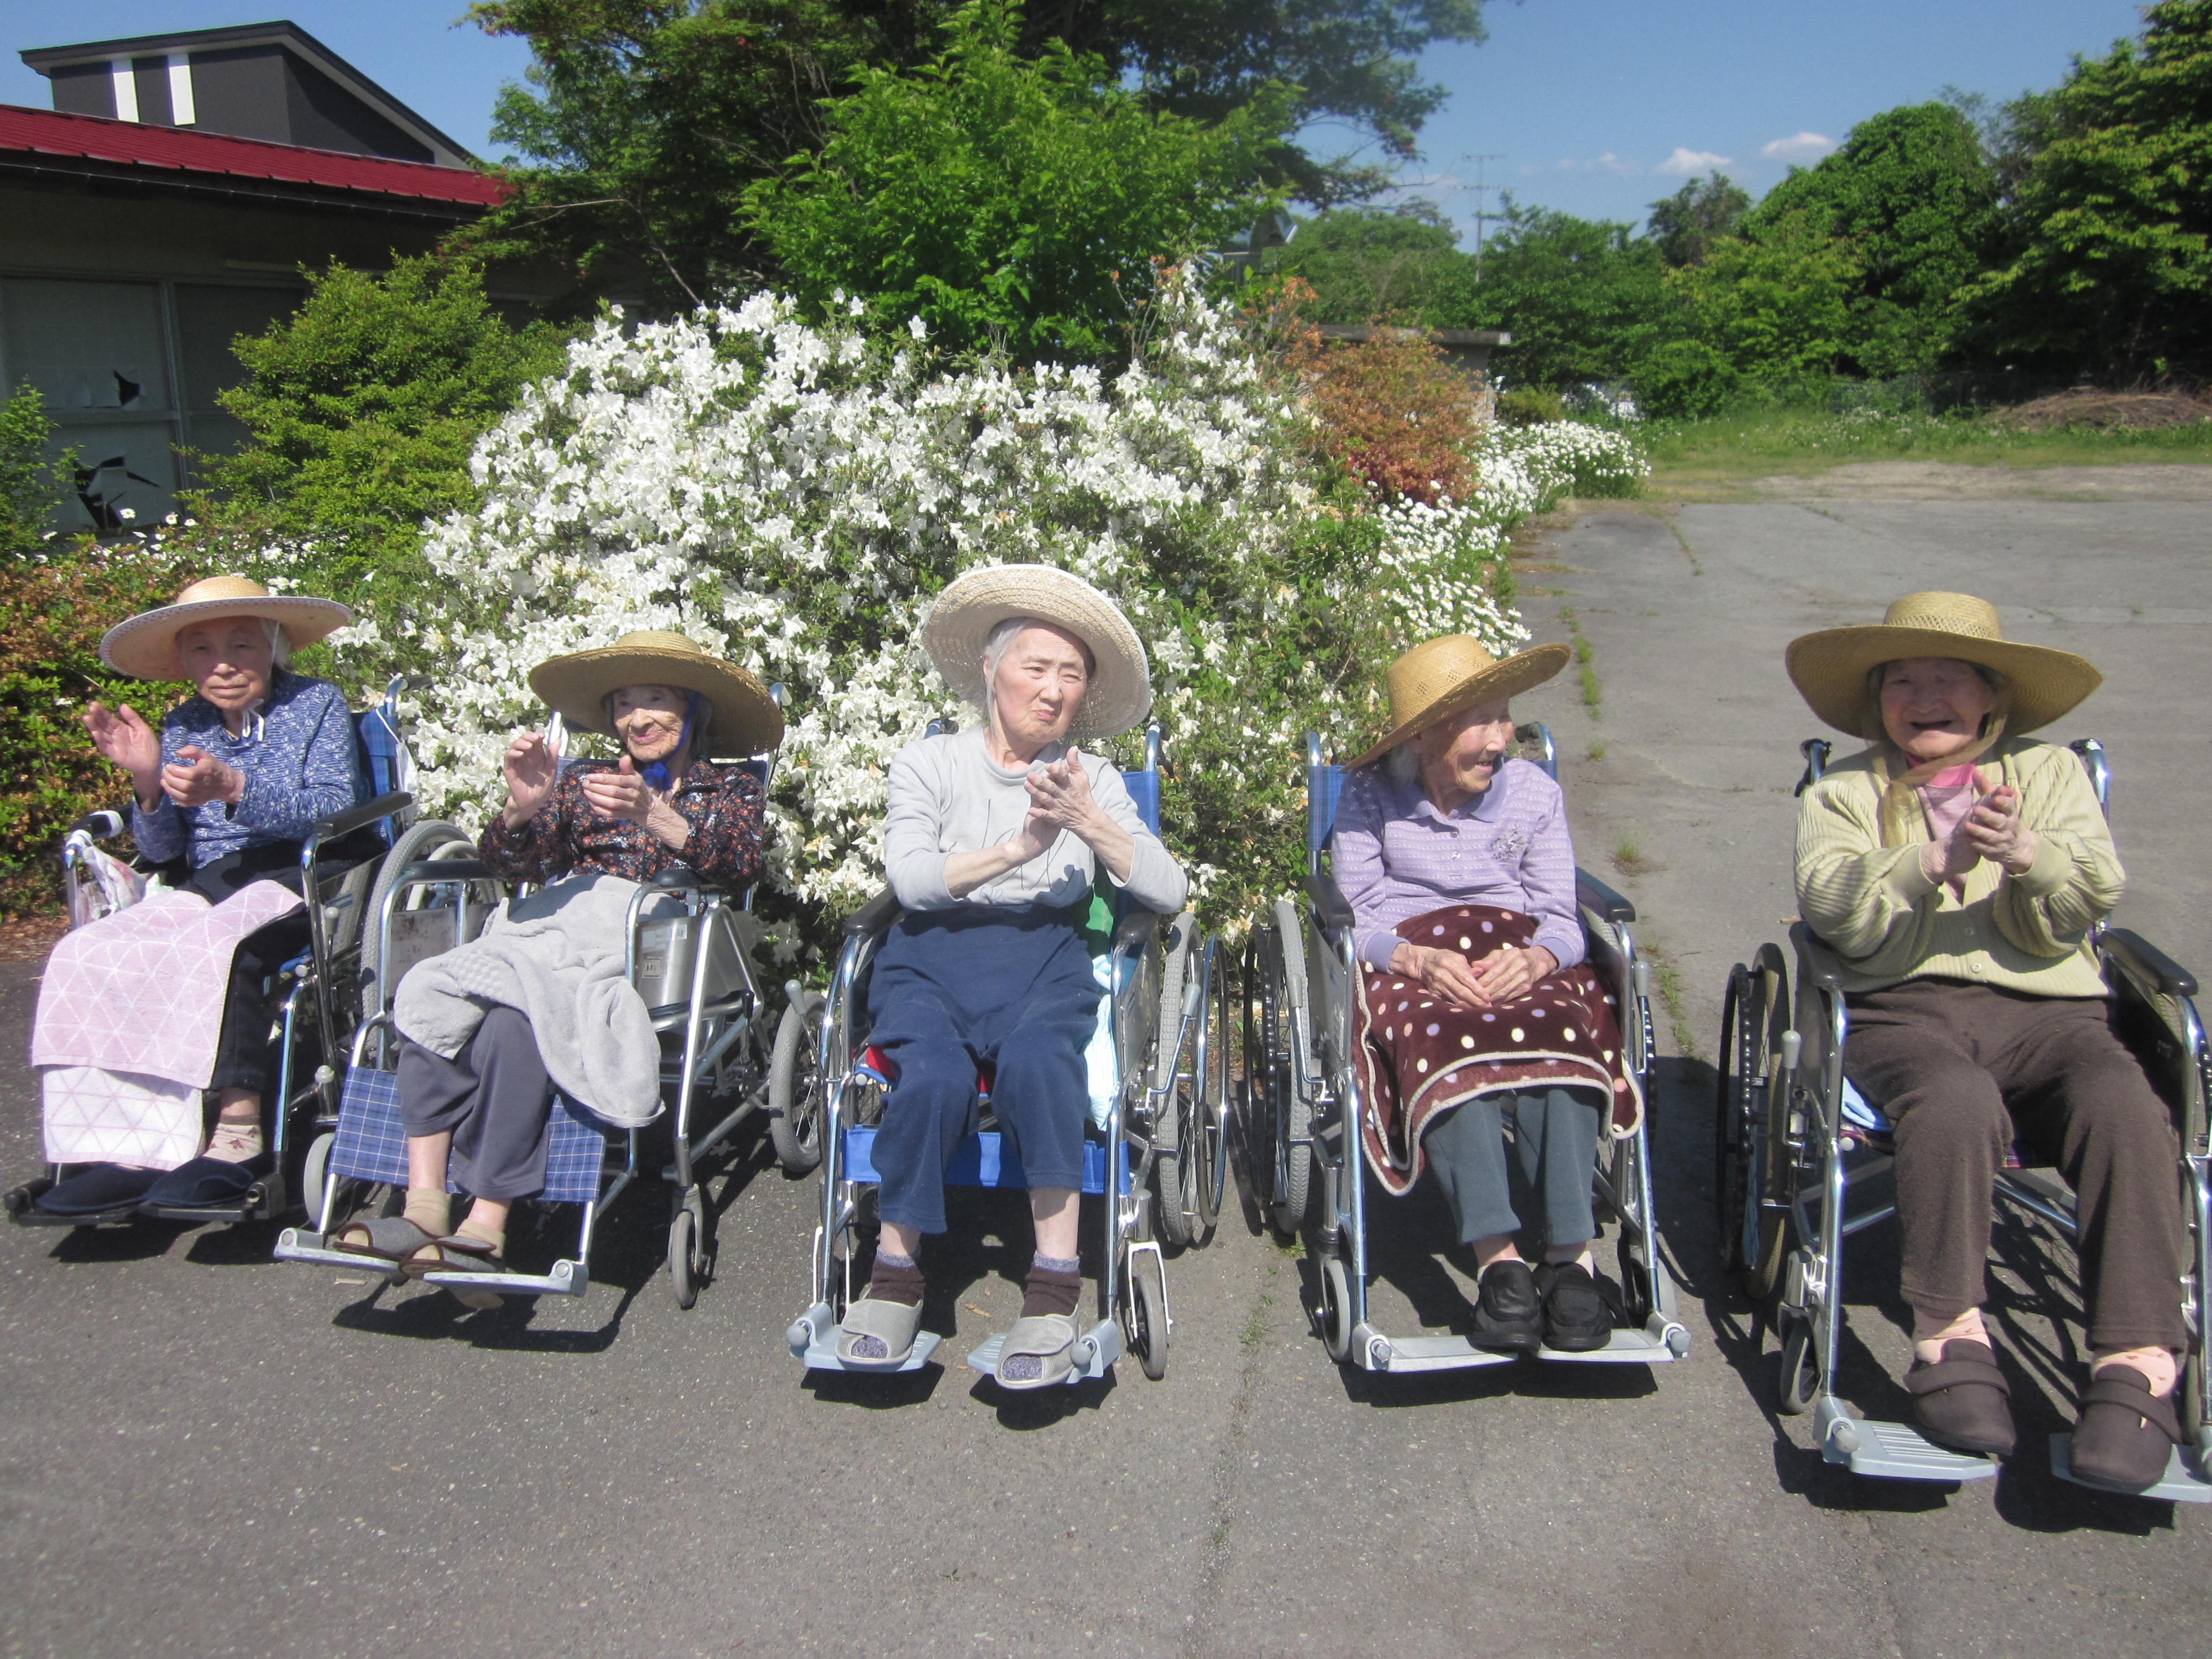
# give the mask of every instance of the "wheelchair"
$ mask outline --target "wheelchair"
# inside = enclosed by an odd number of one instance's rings
[[[1069,1384],[1104,1376],[1124,1352],[1133,1352],[1148,1379],[1164,1376],[1172,1328],[1162,1244],[1201,1246],[1212,1236],[1222,1193],[1228,1079],[1227,984],[1216,939],[1202,935],[1190,910],[1171,919],[1132,907],[1119,914],[1100,967],[1102,1025],[1091,1056],[1092,1098],[1081,1192],[1102,1200],[1098,1318],[1079,1337]],[[829,993],[809,994],[787,1013],[794,1040],[778,1045],[778,1096],[820,1121],[813,1139],[822,1155],[821,1219],[812,1237],[812,1303],[785,1334],[790,1352],[810,1370],[849,1370],[835,1352],[837,1328],[854,1296],[862,1228],[872,1224],[877,1176],[871,1152],[890,1084],[885,1060],[867,1043],[860,1022],[870,967],[884,936],[903,913],[888,889],[845,921],[843,946]],[[1021,1189],[1028,1184],[1017,1157],[988,1115],[988,1077],[979,1079],[984,1126],[954,1155],[947,1184]],[[1146,825],[1158,834],[1161,731],[1157,722],[1146,730],[1144,768],[1121,775]],[[993,1335],[967,1357],[970,1370],[994,1376],[1001,1336]],[[942,1337],[922,1329],[902,1371],[930,1364]],[[927,728],[932,737],[955,729],[939,720]]]
[[[1319,736],[1307,734],[1309,873],[1304,899],[1285,896],[1254,923],[1243,966],[1247,1145],[1270,1162],[1254,1172],[1255,1192],[1273,1226],[1285,1237],[1310,1234],[1319,1271],[1319,1303],[1309,1314],[1330,1358],[1364,1371],[1393,1374],[1461,1370],[1513,1362],[1518,1355],[1477,1347],[1460,1334],[1385,1334],[1370,1321],[1368,1180],[1358,1127],[1363,1111],[1357,1072],[1358,963],[1352,910],[1325,866],[1344,778],[1343,769],[1326,763]],[[1692,1340],[1677,1311],[1677,1287],[1664,1259],[1656,1218],[1647,1125],[1655,1097],[1648,966],[1638,957],[1631,929],[1636,913],[1626,899],[1578,868],[1576,885],[1589,963],[1613,994],[1629,1067],[1643,1079],[1646,1117],[1630,1137],[1601,1136],[1592,1175],[1601,1220],[1614,1221],[1624,1316],[1605,1348],[1582,1353],[1540,1349],[1539,1358],[1562,1362],[1660,1364],[1686,1357]],[[1522,751],[1556,780],[1556,755],[1547,727],[1530,722],[1515,731]]]
[[[435,1273],[422,1276],[428,1285],[522,1296],[585,1294],[591,1282],[590,1257],[601,1218],[633,1183],[655,1174],[672,1189],[665,1257],[676,1304],[691,1309],[713,1267],[702,1165],[726,1147],[738,1128],[768,1107],[767,980],[759,969],[764,938],[748,891],[734,896],[674,869],[632,894],[626,917],[625,974],[646,1005],[659,1041],[663,1111],[653,1122],[629,1130],[607,1125],[556,1090],[550,1126],[546,1185],[530,1202],[581,1206],[575,1247],[543,1273]],[[374,1260],[331,1248],[329,1237],[358,1215],[380,1188],[395,1207],[408,1182],[406,1138],[399,1114],[393,1000],[411,967],[476,938],[502,897],[502,886],[458,833],[405,844],[376,890],[362,1022],[351,1048],[342,1112],[309,1153],[311,1227],[282,1233],[276,1259],[374,1273]],[[768,787],[773,757],[740,762]],[[665,1124],[667,1159],[655,1169],[647,1147],[658,1146]],[[565,744],[557,714],[547,734],[557,755]],[[786,690],[777,684],[769,692],[781,707]]]
[[[35,1208],[35,1200],[70,1171],[61,1164],[5,1194],[4,1208],[18,1224],[75,1227],[118,1224],[143,1218],[188,1222],[248,1223],[281,1217],[314,1182],[292,1150],[303,1136],[336,1121],[341,1079],[334,1060],[346,1052],[354,1030],[354,989],[360,973],[365,913],[372,890],[391,860],[387,851],[326,875],[322,866],[328,850],[357,832],[371,830],[385,847],[460,834],[451,825],[416,822],[410,793],[411,762],[400,734],[397,702],[413,682],[403,675],[391,679],[378,707],[354,715],[358,758],[370,798],[314,823],[301,847],[302,890],[315,896],[306,907],[309,948],[283,964],[266,987],[272,1038],[280,1048],[276,1082],[264,1112],[276,1168],[235,1201],[207,1206],[130,1205],[90,1216],[51,1216]],[[100,919],[136,898],[137,891],[118,891],[110,872],[115,862],[97,843],[121,836],[130,823],[128,811],[100,811],[76,821],[66,836],[63,856],[67,906],[72,930]],[[161,873],[149,866],[137,866],[136,876]]]
[[[1838,957],[1800,921],[1790,928],[1790,959],[1771,941],[1731,969],[1724,998],[1717,1092],[1717,1213],[1724,1260],[1755,1302],[1768,1304],[1781,1341],[1779,1409],[1793,1416],[1810,1410],[1825,1459],[1866,1477],[1956,1482],[1994,1476],[1996,1461],[1932,1445],[1910,1424],[1870,1420],[1836,1393],[1843,1328],[1844,1241],[1896,1214],[1893,1203],[1850,1207],[1850,1192],[1893,1163],[1889,1120],[1844,1074],[1849,1018]],[[2181,1418],[2194,1451],[2174,1450],[2163,1480],[2142,1496],[2212,1503],[2212,1381],[2206,1373],[2203,1295],[2212,1276],[2212,1156],[2208,1156],[2206,1104],[2212,1090],[2212,1052],[2194,1005],[2195,979],[2130,930],[2100,927],[2094,941],[2113,1002],[2113,1027],[2172,1110],[2182,1150],[2177,1174],[2188,1244],[2181,1285],[2189,1342],[2179,1393]],[[2070,1243],[2077,1237],[2073,1196],[2056,1170],[2005,1167],[1995,1182],[1999,1211],[2046,1224]],[[2110,771],[2100,744],[2089,738],[2072,744],[2108,817]],[[1832,744],[1820,738],[1805,741],[1800,794],[1825,773]],[[2067,1460],[2069,1436],[2052,1437],[2052,1473],[2073,1480]]]

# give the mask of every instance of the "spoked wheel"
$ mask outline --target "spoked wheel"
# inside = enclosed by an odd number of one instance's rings
[[[1352,1344],[1347,1267],[1341,1256],[1329,1255],[1322,1258],[1320,1276],[1321,1305],[1315,1311],[1315,1322],[1331,1361],[1342,1364],[1351,1355]]]
[[[689,1310],[696,1304],[699,1291],[708,1273],[704,1242],[703,1205],[699,1188],[695,1187],[680,1197],[670,1224],[667,1257],[672,1290],[679,1309]]]
[[[821,1164],[823,1106],[819,1064],[819,1040],[829,1007],[826,997],[819,992],[805,992],[798,1002],[787,1006],[777,1030],[769,1071],[770,1139],[780,1165],[787,1175],[799,1176],[811,1172]]]
[[[1753,965],[1733,969],[1726,993],[1716,1095],[1716,1221],[1724,1261],[1755,1301],[1771,1297],[1778,1285],[1787,1243],[1788,1162],[1786,1118],[1790,1080],[1779,1073],[1782,1037],[1788,1026],[1787,976],[1779,952],[1771,944],[1762,946]]]
[[[1217,940],[1209,940],[1206,954],[1206,988],[1200,1012],[1200,1037],[1203,1046],[1198,1066],[1200,1091],[1200,1127],[1191,1173],[1198,1212],[1210,1237],[1224,1195],[1227,1158],[1226,1133],[1231,1109],[1231,968]]]
[[[1188,945],[1172,953],[1165,965],[1160,1007],[1160,1038],[1155,1088],[1163,1091],[1162,1118],[1156,1131],[1158,1231],[1166,1243],[1182,1248],[1201,1247],[1210,1241],[1218,1213],[1220,1188],[1219,1158],[1226,1088],[1226,1058],[1218,1019],[1212,941],[1195,941],[1194,918]],[[1169,1046],[1182,1019],[1184,998],[1194,976],[1201,986],[1196,1018],[1170,1052]]]
[[[1262,1132],[1271,1154],[1271,1179],[1264,1196],[1272,1225],[1285,1237],[1297,1237],[1307,1222],[1312,1198],[1313,1151],[1310,1143],[1310,1111],[1298,1088],[1293,1016],[1302,1017],[1306,1006],[1303,939],[1294,908],[1287,899],[1275,905],[1275,926],[1256,927],[1247,977],[1245,1019],[1248,1088],[1255,1121],[1251,1127]]]
[[[1148,1380],[1162,1380],[1167,1369],[1170,1334],[1164,1272],[1158,1257],[1147,1251],[1140,1266],[1133,1259],[1131,1265],[1131,1314],[1130,1346]]]
[[[1784,1334],[1779,1364],[1778,1408],[1785,1414],[1796,1415],[1808,1411],[1819,1390],[1820,1370],[1810,1319],[1792,1317]]]

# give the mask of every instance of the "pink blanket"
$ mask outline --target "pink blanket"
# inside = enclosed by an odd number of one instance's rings
[[[33,1066],[88,1067],[161,1079],[200,1091],[212,1078],[231,961],[240,940],[300,906],[300,897],[275,882],[256,880],[215,907],[193,893],[161,892],[65,936],[55,948],[44,971],[30,1053]]]

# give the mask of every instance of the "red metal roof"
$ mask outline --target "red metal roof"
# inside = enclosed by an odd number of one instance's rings
[[[505,199],[508,187],[498,179],[462,169],[285,144],[214,133],[0,104],[0,151],[28,152],[112,164],[490,207]]]

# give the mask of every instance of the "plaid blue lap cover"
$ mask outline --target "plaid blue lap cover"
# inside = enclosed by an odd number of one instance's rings
[[[397,1073],[363,1066],[349,1069],[329,1169],[341,1176],[404,1188],[408,1178],[406,1139],[399,1114]],[[614,1132],[600,1128],[583,1109],[556,1091],[548,1151],[547,1184],[538,1197],[549,1201],[585,1202],[599,1197],[604,1167],[614,1147]]]

